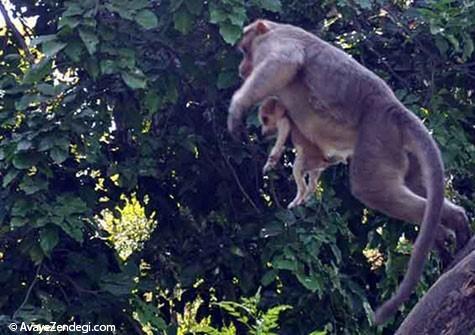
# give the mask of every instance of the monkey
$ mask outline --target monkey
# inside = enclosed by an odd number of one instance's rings
[[[296,156],[293,165],[292,173],[297,187],[297,193],[294,199],[289,203],[288,208],[292,208],[302,205],[316,189],[320,175],[328,167],[340,162],[347,163],[340,157],[326,157],[318,145],[313,144],[302,135],[289,118],[285,115],[286,109],[278,99],[272,97],[265,100],[261,105],[258,112],[258,117],[262,126],[262,135],[267,136],[277,134],[277,139],[263,168],[263,172],[266,173],[273,169],[283,154],[285,143],[290,133],[291,141],[296,150]],[[308,182],[305,180],[308,176]]]
[[[239,74],[245,80],[232,97],[228,112],[227,125],[229,131],[235,137],[241,132],[244,115],[249,108],[269,96],[276,96],[287,108],[287,116],[310,142],[318,145],[327,156],[352,157],[349,166],[350,188],[353,195],[368,207],[397,219],[419,224],[420,228],[404,277],[394,295],[377,309],[373,318],[374,324],[382,324],[397,311],[400,305],[407,301],[422,275],[424,263],[434,243],[441,237],[444,227],[454,231],[458,248],[464,246],[472,234],[464,209],[444,198],[444,167],[438,146],[420,119],[400,102],[386,82],[342,50],[324,41],[315,35],[296,26],[264,20],[257,20],[244,28],[243,36],[238,46],[244,56],[239,66]]]

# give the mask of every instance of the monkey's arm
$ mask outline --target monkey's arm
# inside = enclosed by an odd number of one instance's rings
[[[288,85],[297,73],[304,61],[304,52],[292,43],[290,51],[288,47],[279,47],[279,50],[271,51],[255,68],[238,91],[233,95],[229,111],[227,123],[228,129],[232,134],[236,135],[241,125],[244,114],[249,107],[269,96],[274,95],[282,88]]]
[[[275,166],[280,159],[283,153],[285,143],[290,133],[291,128],[289,119],[286,117],[282,117],[277,123],[277,139],[270,153],[266,163],[263,169],[263,172],[266,173],[275,167]]]

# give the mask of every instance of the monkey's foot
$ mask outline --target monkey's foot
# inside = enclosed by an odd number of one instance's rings
[[[296,196],[293,201],[289,204],[287,208],[289,209],[302,205],[304,202],[305,198],[301,196]]]
[[[269,159],[266,163],[263,168],[263,173],[265,174],[274,169],[276,165],[276,162]]]

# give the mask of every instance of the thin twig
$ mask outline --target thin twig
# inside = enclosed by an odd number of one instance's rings
[[[0,12],[4,18],[6,24],[8,28],[12,33],[15,39],[18,46],[25,52],[27,60],[31,63],[35,62],[34,61],[34,58],[29,49],[22,35],[11,20],[6,9],[1,1],[0,2]]]
[[[367,45],[369,50],[375,54],[381,62],[386,68],[389,73],[395,78],[399,80],[406,88],[406,89],[410,90],[410,86],[406,79],[401,76],[395,72],[391,66],[384,58],[375,48],[374,44],[370,38],[366,38],[365,40],[365,44]],[[356,27],[359,31],[363,31],[363,29],[359,21],[354,19],[354,23]],[[353,0],[350,0],[349,3],[356,7],[357,7]]]
[[[213,125],[215,136],[216,134],[217,143],[220,153],[229,169],[231,172],[235,180],[238,187],[245,198],[251,205],[258,214],[261,214],[261,212],[257,205],[254,202],[243,186],[239,178],[239,177],[234,168],[229,160],[229,157],[226,156],[223,149],[221,145],[221,142],[218,136],[216,129],[215,119],[214,114],[214,110],[213,112]]]
[[[23,301],[19,307],[14,313],[12,317],[12,320],[15,320],[20,310],[25,306],[28,301],[33,289],[36,284],[37,283],[40,271],[41,271],[42,263],[40,263],[37,268],[34,279],[33,280],[27,291],[27,292]]]
[[[431,60],[431,80],[429,84],[430,85],[428,89],[422,105],[423,106],[427,107],[431,100],[433,96],[435,83],[435,73],[433,63]]]
[[[269,185],[270,187],[271,194],[278,208],[283,209],[285,209],[284,208],[278,198],[275,188],[275,184],[273,179],[270,179]]]
[[[220,149],[221,154],[223,157],[233,176],[241,192],[246,199],[248,201],[258,214],[262,213],[249,195],[246,191],[241,182],[234,168],[230,162],[229,159],[224,153],[220,145],[218,143],[218,146]]]
[[[412,36],[413,32],[407,27],[405,23],[401,21],[397,15],[393,13],[393,11],[388,7],[386,7],[385,9],[386,13],[387,11],[388,17],[396,26],[400,27],[402,31],[407,35],[405,36],[409,38]],[[412,39],[414,43],[418,46],[420,50],[427,55],[429,59],[434,59],[434,53],[433,53],[429,50],[417,39]]]

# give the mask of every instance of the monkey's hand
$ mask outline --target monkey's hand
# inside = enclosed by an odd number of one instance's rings
[[[263,168],[263,173],[266,174],[273,169],[274,169],[278,161],[279,157],[278,157],[271,155],[268,159],[266,163]]]
[[[239,139],[244,131],[243,116],[246,109],[244,105],[241,101],[239,91],[233,95],[229,109],[227,121],[227,126],[228,130],[235,139]]]
[[[228,114],[227,123],[227,128],[231,135],[235,140],[239,140],[241,138],[244,131],[244,127],[241,118],[237,117],[230,113]]]

